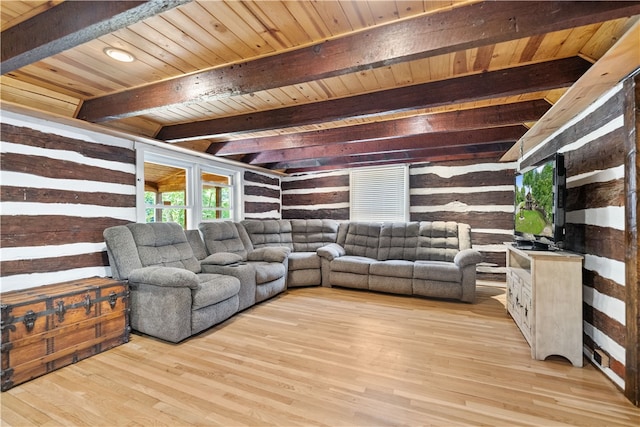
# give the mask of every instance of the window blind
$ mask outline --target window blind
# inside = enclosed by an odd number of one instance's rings
[[[352,170],[350,174],[350,221],[408,221],[408,169],[407,165],[395,166]]]

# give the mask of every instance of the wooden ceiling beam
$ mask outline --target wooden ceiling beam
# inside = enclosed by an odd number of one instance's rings
[[[430,133],[414,135],[404,137],[388,138],[370,141],[350,143],[339,143],[281,150],[266,151],[253,154],[252,158],[248,159],[250,164],[261,164],[284,163],[296,160],[311,159],[317,159],[325,157],[341,157],[363,153],[390,153],[400,151],[405,152],[415,150],[453,147],[456,146],[473,145],[504,141],[517,141],[528,129],[521,125],[501,127],[438,133]]]
[[[163,127],[156,138],[169,142],[174,142],[201,139],[232,134],[239,134],[250,131],[260,131],[313,124],[349,118],[388,114],[398,112],[521,94],[549,90],[571,86],[592,64],[578,56],[562,59],[510,68],[421,84],[303,105],[196,122]]]
[[[509,149],[515,141],[505,141],[476,145],[438,148],[428,148],[420,150],[386,153],[355,155],[351,156],[317,159],[278,163],[271,164],[269,169],[278,170],[286,170],[288,174],[347,168],[388,165],[386,164],[410,163],[436,162],[458,160],[467,160],[483,158],[492,158],[497,159]]]
[[[66,1],[21,23],[7,29],[0,34],[2,40],[0,58],[0,73],[4,74],[72,48],[84,43],[185,3],[192,0],[151,0],[149,1]]]
[[[216,68],[85,101],[76,117],[93,123],[140,115],[173,105],[220,99],[337,76],[488,45],[633,15],[640,13],[640,2],[496,1],[469,4],[394,22],[276,55],[263,57],[250,61]]]
[[[255,153],[271,150],[287,149],[344,142],[358,142],[377,139],[406,136],[426,133],[447,132],[453,129],[464,130],[513,125],[525,122],[538,120],[552,105],[542,99],[463,110],[420,115],[404,118],[308,132],[267,137],[238,140],[221,143],[212,143],[207,152],[220,156]]]

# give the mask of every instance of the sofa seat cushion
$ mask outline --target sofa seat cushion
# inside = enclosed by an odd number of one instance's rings
[[[332,272],[342,272],[360,274],[365,275],[369,275],[369,268],[376,260],[367,257],[346,255],[332,260],[330,266]]]
[[[256,284],[258,285],[266,283],[285,277],[286,273],[286,269],[284,264],[280,263],[274,263],[257,261],[248,263],[255,269],[256,277]]]
[[[289,270],[320,269],[321,267],[321,260],[319,256],[314,252],[294,252],[289,255]]]
[[[235,277],[217,274],[210,274],[205,273],[197,275],[200,282],[197,289],[192,291],[193,304],[192,305],[192,310],[196,310],[205,307],[224,301],[237,295],[240,289],[240,281]]]
[[[378,261],[371,264],[369,272],[372,275],[390,277],[413,278],[414,262],[402,260],[389,260],[387,261]]]
[[[462,272],[453,262],[435,261],[416,261],[414,267],[414,278],[417,279],[450,282],[460,282],[462,279]]]

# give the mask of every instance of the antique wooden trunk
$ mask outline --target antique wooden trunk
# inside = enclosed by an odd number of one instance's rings
[[[129,291],[126,283],[107,278],[91,278],[15,291],[0,293],[1,317],[1,390],[5,391],[16,385],[119,345],[129,340]]]

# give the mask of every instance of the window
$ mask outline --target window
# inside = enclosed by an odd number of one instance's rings
[[[217,166],[217,161],[148,146],[142,143],[137,146],[137,198],[137,217],[139,222],[176,222],[186,229],[196,229],[201,221],[227,220],[238,221],[242,220],[242,169],[225,165]]]
[[[145,186],[145,190],[144,194],[145,204],[145,222],[176,222],[184,228],[187,228],[187,210],[189,209],[187,197],[187,169],[181,168],[156,163],[144,162]]]
[[[205,172],[201,172],[202,196],[202,211],[201,220],[203,221],[220,219],[225,220],[231,220],[233,217],[233,189],[230,176],[226,176]]]
[[[408,221],[408,165],[397,166],[383,167],[354,170],[350,172],[350,220],[355,221]]]

